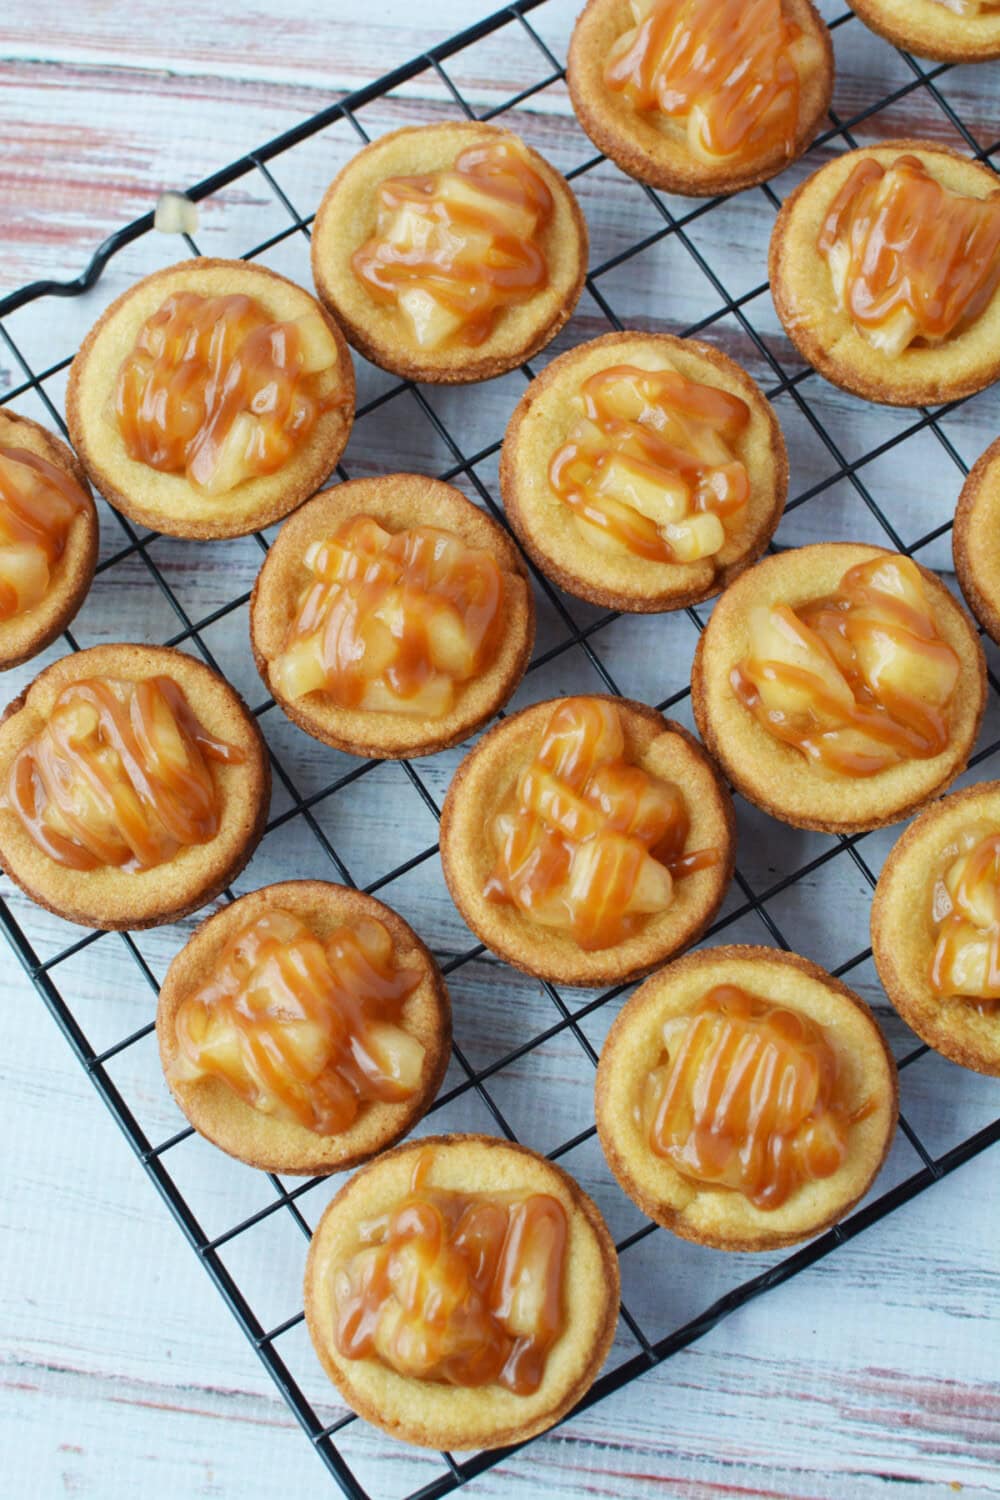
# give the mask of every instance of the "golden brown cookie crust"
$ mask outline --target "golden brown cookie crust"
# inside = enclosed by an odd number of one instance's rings
[[[671,335],[628,331],[607,334],[558,356],[529,385],[510,419],[501,452],[500,483],[507,517],[531,560],[565,591],[603,607],[638,613],[665,612],[697,603],[717,593],[764,551],[780,520],[787,494],[788,464],[785,443],[773,409],[757,385],[737,363],[708,344]],[[568,507],[552,490],[547,476],[552,455],[564,443],[577,415],[570,401],[584,379],[610,365],[636,362],[653,369],[671,366],[688,379],[715,386],[742,398],[751,409],[750,425],[735,450],[746,464],[752,488],[742,515],[717,555],[690,563],[661,563],[623,552],[621,557],[594,549],[581,534]]]
[[[0,670],[5,670],[31,659],[52,642],[69,624],[79,609],[91,586],[98,554],[99,534],[97,514],[84,471],[70,448],[43,426],[6,408],[0,408],[0,447],[23,448],[65,472],[80,488],[86,504],[71,522],[62,555],[52,570],[51,585],[44,599],[32,609],[0,623]]]
[[[964,596],[973,613],[993,640],[1000,643],[1000,548],[997,540],[1000,535],[1000,439],[997,439],[981,456],[968,475],[960,495],[955,516],[952,540],[955,569]]]
[[[203,921],[169,966],[160,994],[156,1026],[162,1065],[175,1100],[194,1128],[219,1148],[254,1168],[291,1175],[325,1174],[350,1168],[399,1141],[427,1111],[444,1078],[450,1054],[450,1003],[445,983],[429,950],[400,916],[375,898],[346,887],[315,879],[276,883],[245,895]],[[275,908],[303,919],[322,942],[339,928],[365,920],[380,922],[392,936],[394,965],[422,971],[420,982],[402,1004],[399,1024],[425,1046],[421,1085],[411,1097],[397,1102],[367,1101],[352,1125],[340,1134],[324,1136],[295,1123],[274,1118],[249,1106],[219,1077],[205,1077],[192,1081],[176,1081],[170,1071],[178,1053],[176,1020],[179,1007],[213,971],[227,943],[244,927]]]
[[[950,62],[975,62],[1000,57],[1000,13],[971,17],[958,15],[937,0],[851,0],[851,8],[867,27],[902,49],[932,60]]]
[[[428,755],[460,742],[480,727],[509,699],[523,676],[534,644],[535,621],[534,602],[524,565],[515,545],[495,522],[451,485],[416,474],[399,474],[348,481],[316,496],[282,527],[256,581],[250,604],[251,643],[258,672],[284,713],[310,735],[338,749],[358,756],[390,759]],[[269,668],[282,649],[306,575],[301,561],[309,544],[327,537],[347,518],[366,514],[393,532],[419,525],[433,525],[457,535],[467,546],[487,551],[494,557],[504,574],[504,629],[496,657],[480,676],[460,685],[454,708],[441,718],[343,708],[319,691],[293,702],[277,693]]]
[[[469,1134],[432,1137],[408,1143],[382,1155],[355,1174],[329,1204],[312,1239],[305,1277],[305,1312],[310,1335],[323,1368],[351,1407],[372,1424],[409,1443],[448,1450],[488,1449],[523,1441],[557,1423],[590,1388],[611,1346],[617,1321],[620,1285],[617,1255],[605,1222],[593,1202],[564,1170],[522,1146],[483,1135]],[[404,1377],[373,1359],[345,1360],[333,1343],[329,1268],[354,1251],[357,1223],[389,1210],[408,1191],[417,1157],[428,1147],[435,1151],[427,1185],[469,1193],[539,1192],[556,1196],[566,1211],[569,1230],[564,1288],[567,1327],[549,1352],[541,1384],[534,1393],[519,1396],[496,1384],[477,1388],[456,1387]]]
[[[581,125],[595,145],[631,177],[677,194],[699,197],[730,193],[769,180],[807,149],[829,106],[834,82],[834,55],[829,31],[810,0],[785,0],[785,12],[815,44],[817,56],[801,77],[799,118],[793,152],[774,151],[747,161],[709,165],[694,158],[687,147],[683,126],[666,121],[664,130],[642,117],[623,94],[607,89],[603,74],[612,45],[634,22],[628,0],[590,0],[576,22],[569,49],[567,79],[572,102]]]
[[[557,701],[541,701],[503,720],[483,738],[458,767],[442,809],[440,836],[442,867],[452,898],[469,927],[490,949],[513,966],[542,979],[573,986],[596,987],[633,980],[699,938],[717,913],[732,876],[735,858],[735,818],[730,797],[712,762],[692,734],[645,704],[606,695],[586,695],[617,706],[629,760],[661,779],[674,781],[682,788],[691,822],[687,850],[717,847],[722,855],[717,863],[676,881],[673,904],[613,948],[585,951],[569,934],[537,924],[512,906],[487,901],[482,890],[497,858],[488,825],[512,791],[522,769],[535,754]]]
[[[951,706],[952,738],[946,750],[931,759],[906,761],[866,778],[849,778],[810,762],[798,750],[775,739],[738,700],[729,681],[730,672],[750,651],[747,620],[750,607],[780,602],[795,607],[835,591],[848,568],[891,553],[867,544],[825,541],[768,557],[734,581],[716,604],[696,649],[692,673],[692,703],[700,734],[736,790],[758,806],[790,825],[832,833],[861,832],[901,820],[947,787],[964,768],[977,736],[985,705],[986,663],[975,626],[934,573],[920,569],[939,633],[957,653],[962,667]]]
[[[67,392],[67,419],[72,441],[95,487],[131,521],[168,535],[192,538],[229,538],[262,529],[281,519],[317,490],[335,469],[348,439],[354,415],[355,386],[353,364],[340,328],[309,292],[260,264],[200,257],[164,269],[138,282],[110,305],[86,337],[71,367]],[[276,321],[291,320],[312,311],[321,314],[338,347],[338,364],[316,376],[316,392],[335,403],[320,415],[306,441],[276,473],[251,478],[229,493],[211,497],[196,490],[183,474],[163,473],[130,457],[115,423],[106,416],[122,361],[132,349],[143,324],[173,292],[184,290],[211,297],[239,293],[253,298]]]
[[[431,383],[463,383],[488,379],[517,367],[544,347],[569,319],[582,291],[587,266],[588,236],[584,218],[569,184],[542,156],[525,146],[530,165],[546,183],[554,199],[554,213],[544,238],[550,283],[529,299],[502,309],[490,336],[480,345],[421,350],[408,341],[395,308],[375,303],[351,269],[351,254],[374,233],[377,211],[377,191],[382,182],[395,175],[421,175],[450,168],[460,152],[472,146],[511,136],[512,132],[481,122],[462,121],[398,129],[380,137],[357,154],[333,180],[320,205],[312,232],[312,268],[318,294],[341,323],[351,344],[370,361],[404,378]]]
[[[736,945],[698,950],[658,971],[640,986],[614,1021],[601,1053],[595,1093],[597,1128],[604,1153],[622,1188],[651,1219],[681,1237],[724,1250],[761,1251],[789,1245],[822,1232],[844,1217],[868,1191],[891,1148],[898,1114],[898,1086],[894,1061],[872,1012],[857,995],[814,963],[797,955],[765,947]],[[716,984],[735,984],[752,994],[797,1011],[821,1025],[836,1054],[850,1111],[873,1101],[873,1111],[851,1126],[850,1155],[841,1168],[829,1178],[806,1182],[779,1208],[763,1211],[736,1190],[695,1182],[680,1174],[667,1159],[654,1155],[634,1114],[635,1100],[661,1049],[660,1028],[667,1017],[685,1012]]]
[[[786,333],[803,357],[831,382],[869,401],[905,407],[940,403],[965,397],[984,388],[1000,377],[1000,290],[972,326],[937,346],[912,346],[896,357],[877,349],[857,330],[847,312],[836,307],[828,265],[816,242],[836,195],[861,159],[872,159],[887,169],[902,155],[915,155],[945,188],[982,199],[997,188],[997,178],[989,168],[932,142],[902,139],[842,154],[810,176],[786,199],[776,219],[770,243],[769,268],[772,296]]]
[[[1000,781],[972,785],[931,805],[907,828],[892,849],[880,875],[871,911],[871,931],[874,960],[887,995],[905,1022],[927,1044],[962,1067],[1000,1077],[1000,1011],[981,1014],[963,998],[938,996],[929,981],[936,940],[931,909],[931,887],[942,853],[965,829],[983,819],[1000,829]]]
[[[137,682],[160,675],[170,676],[183,690],[192,709],[207,731],[243,751],[243,763],[212,765],[221,805],[219,830],[212,842],[183,849],[171,860],[139,873],[104,866],[85,872],[60,865],[35,845],[13,810],[0,803],[0,866],[39,905],[71,921],[102,930],[142,929],[178,919],[213,900],[245,866],[264,831],[269,808],[270,770],[266,747],[257,723],[233,688],[205,664],[172,648],[123,643],[101,645],[64,657],[41,672],[7,708],[0,722],[0,788],[6,785],[7,772],[18,752],[41,728],[57,696],[69,683],[97,675]]]

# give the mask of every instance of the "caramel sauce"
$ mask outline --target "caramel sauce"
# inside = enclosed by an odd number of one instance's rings
[[[847,570],[837,593],[791,608],[779,603],[750,611],[751,653],[733,669],[730,679],[735,695],[773,737],[799,750],[807,759],[849,777],[867,777],[905,760],[934,758],[949,745],[949,708],[960,671],[959,656],[939,635],[918,568],[902,555],[875,559]]]
[[[497,861],[483,891],[488,900],[510,904],[542,925],[566,931],[586,951],[611,947],[638,929],[646,918],[671,906],[674,881],[719,862],[719,848],[685,851],[691,821],[679,786],[660,780],[629,761],[617,707],[596,699],[569,699],[553,710],[535,758],[520,774],[513,796],[492,822]]]
[[[120,366],[114,396],[114,414],[129,457],[162,472],[183,475],[197,489],[211,495],[227,493],[249,479],[277,472],[301,448],[320,415],[335,403],[317,392],[317,375],[338,363],[337,343],[318,311],[288,322],[275,322],[258,302],[243,294],[205,297],[190,290],[172,293],[142,326],[135,344]]]
[[[218,832],[220,806],[210,762],[241,763],[243,752],[211,736],[198,721],[181,687],[167,676],[134,681],[94,678],[71,683],[60,692],[43,727],[21,750],[10,768],[4,798],[38,848],[59,864],[84,872],[109,865],[134,871],[159,866],[187,847],[208,842]]]
[[[14,446],[0,446],[0,623],[22,615],[42,602],[49,592],[53,570],[63,554],[71,524],[86,506],[86,496],[70,475],[56,465],[26,449]]]
[[[350,1128],[366,1101],[399,1101],[412,1095],[419,1086],[425,1048],[398,1023],[402,1004],[420,982],[420,971],[396,967],[391,936],[380,922],[366,919],[340,928],[322,940],[303,919],[276,906],[241,928],[227,943],[205,983],[179,1005],[175,1022],[178,1051],[171,1075],[178,1081],[220,1077],[246,1104],[273,1117],[328,1136]]]
[[[421,1152],[409,1193],[389,1213],[360,1225],[357,1251],[334,1270],[335,1343],[342,1356],[352,1359],[374,1358],[403,1376],[468,1388],[498,1384],[518,1395],[529,1395],[542,1384],[548,1353],[564,1329],[564,1278],[568,1223],[560,1200],[548,1194],[466,1193],[431,1187],[426,1183],[432,1150]]]
[[[441,717],[453,707],[457,686],[482,673],[496,656],[503,627],[504,581],[498,564],[488,552],[469,547],[452,533],[426,525],[391,534],[369,516],[348,517],[331,537],[310,547],[304,560],[309,579],[299,598],[281,653],[270,666],[277,691],[293,700],[318,690],[343,707]]]
[[[688,380],[673,369],[647,370],[625,365],[597,371],[583,382],[576,402],[582,417],[550,461],[549,478],[552,489],[570,507],[585,533],[600,544],[605,538],[644,560],[686,563],[716,553],[726,541],[725,527],[744,507],[750,491],[747,470],[731,449],[748,427],[751,412],[744,401],[720,389]]]
[[[1000,188],[981,199],[956,193],[938,183],[918,158],[904,154],[887,169],[871,158],[860,160],[833,201],[817,242],[820,252],[827,258],[839,305],[846,310],[858,329],[879,347],[897,354],[914,342],[937,343],[969,327],[987,307],[1000,285]]]
[[[351,261],[356,277],[376,301],[399,308],[413,337],[422,347],[433,348],[454,344],[476,346],[491,335],[501,309],[528,299],[548,285],[548,266],[543,240],[554,209],[550,191],[517,141],[507,139],[462,150],[452,168],[429,175],[389,178],[378,187],[376,233],[355,251]]]
[[[701,158],[748,159],[780,150],[789,157],[794,151],[799,119],[800,79],[796,61],[802,30],[787,18],[780,0],[631,0],[636,25],[621,36],[611,50],[604,76],[608,88],[622,92],[639,112],[653,111],[686,124],[690,148]]]
[[[646,1079],[636,1110],[652,1150],[693,1181],[738,1191],[760,1210],[778,1209],[804,1182],[832,1176],[847,1159],[849,1127],[872,1112],[872,1101],[850,1114],[842,1103],[836,1056],[821,1027],[806,1016],[755,996],[734,985],[720,984],[708,992],[689,1013],[668,1019],[663,1028],[664,1052]]]
[[[942,851],[932,888],[931,916],[936,936],[930,974],[931,986],[939,996],[962,999],[983,1014],[1000,1012],[1000,832],[984,824],[972,826]]]

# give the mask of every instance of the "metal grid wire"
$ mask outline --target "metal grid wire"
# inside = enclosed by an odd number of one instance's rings
[[[100,1051],[92,1046],[60,981],[60,968],[95,942],[121,942],[155,996],[159,982],[132,935],[88,933],[42,960],[5,898],[0,901],[0,921],[11,946],[229,1307],[332,1475],[354,1500],[367,1493],[343,1451],[343,1434],[357,1419],[348,1411],[325,1423],[287,1364],[281,1340],[304,1321],[302,1311],[266,1327],[220,1252],[278,1214],[289,1214],[307,1239],[311,1230],[299,1204],[323,1179],[287,1184],[269,1173],[274,1198],[214,1236],[207,1235],[171,1171],[171,1151],[194,1134],[190,1127],[151,1142],[108,1070],[111,1062],[151,1035],[150,1020]],[[188,190],[199,201],[252,174],[263,180],[289,222],[243,255],[251,260],[291,237],[308,236],[312,216],[298,212],[270,164],[334,122],[347,121],[363,145],[369,138],[357,112],[422,74],[433,73],[458,112],[480,120],[502,115],[564,78],[563,68],[527,17],[547,0],[520,0],[337,103]],[[847,482],[896,551],[915,553],[951,529],[949,519],[907,545],[866,486],[862,470],[920,431],[930,432],[963,476],[968,469],[941,422],[961,403],[917,412],[885,441],[850,460],[809,400],[810,368],[787,373],[744,311],[767,287],[765,280],[734,298],[700,249],[691,227],[722,200],[699,201],[676,212],[657,192],[634,183],[656,216],[656,228],[590,270],[586,287],[611,328],[623,327],[602,278],[668,236],[691,256],[719,300],[714,312],[682,331],[696,335],[729,317],[769,371],[768,397],[787,396],[834,464],[833,475],[793,495],[788,512],[838,482]],[[601,1376],[581,1405],[588,1406],[689,1345],[742,1305],[811,1266],[1000,1138],[1000,1117],[935,1154],[904,1115],[899,1124],[921,1165],[865,1204],[843,1223],[741,1283],[662,1336],[650,1335],[625,1304],[621,1316],[635,1347]],[[517,1134],[490,1087],[497,1075],[557,1037],[573,1038],[592,1067],[598,1054],[585,1029],[585,1021],[624,992],[624,985],[578,1004],[547,982],[541,986],[554,1008],[550,1025],[480,1067],[455,1044],[456,1073],[429,1113],[432,1127],[439,1112],[462,1096],[476,1095],[496,1130],[512,1140]],[[474,111],[445,68],[448,60],[504,27],[538,51],[541,77],[489,111]],[[712,939],[754,913],[776,946],[792,947],[770,908],[775,899],[838,856],[851,860],[867,891],[877,879],[863,849],[867,834],[839,838],[794,871],[758,889],[737,869],[735,896],[706,937]],[[153,538],[118,517],[127,540],[98,564],[102,574],[130,558],[140,560],[177,622],[166,643],[195,649],[210,665],[219,666],[205,637],[209,628],[247,604],[247,593],[194,620],[148,547]],[[500,438],[468,454],[422,390],[409,382],[395,382],[358,408],[360,418],[409,391],[449,457],[438,477],[467,483],[486,509],[504,524],[503,514],[478,469],[499,451]],[[937,85],[947,66],[929,67],[902,53],[907,70],[905,82],[847,120],[830,113],[831,126],[816,143],[857,144],[852,132],[871,116],[917,91],[925,91],[978,160],[991,165],[1000,140],[984,147],[965,125]],[[337,791],[369,775],[379,762],[357,763],[321,788],[302,796],[284,761],[271,749],[272,766],[289,804],[270,819],[268,833],[297,818],[310,831],[339,882],[356,883],[317,816],[318,805]],[[594,644],[619,615],[607,612],[581,626],[553,586],[536,571],[534,581],[566,632],[564,640],[534,656],[530,673],[575,648],[582,651],[606,691],[622,692]],[[153,229],[151,213],[105,240],[84,274],[72,282],[36,282],[0,301],[0,319],[44,298],[74,296],[91,288],[112,256]],[[66,431],[45,384],[71,363],[69,357],[36,371],[2,321],[0,332],[22,378],[0,398],[1,403],[32,393],[42,401],[53,424]],[[444,1453],[438,1475],[412,1491],[410,1500],[428,1500],[451,1492],[506,1456],[506,1449],[458,1460]],[[435,842],[363,887],[376,892],[437,855]],[[425,774],[404,761],[404,773],[431,816],[440,814]],[[452,976],[486,952],[480,943],[443,961],[444,974]],[[547,1153],[557,1161],[595,1136],[592,1123]],[[623,1254],[657,1230],[647,1222],[617,1241]],[[841,962],[832,972],[846,976],[871,959],[867,946]],[[929,1050],[915,1045],[897,1060],[906,1070]],[[567,174],[573,179],[590,172],[604,160],[596,154]],[[684,686],[656,706],[675,709],[690,693]],[[973,767],[1000,750],[1000,739],[977,751]],[[776,212],[780,201],[769,184],[756,189]],[[830,21],[832,30],[853,21],[849,11]],[[696,629],[703,628],[702,612],[686,612]],[[1000,701],[1000,682],[991,670],[990,687]],[[253,708],[258,717],[272,707],[270,700]],[[80,649],[71,631],[65,632],[69,648]],[[192,256],[200,253],[195,240],[185,237]]]

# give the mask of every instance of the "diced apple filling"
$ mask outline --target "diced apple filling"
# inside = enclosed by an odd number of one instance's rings
[[[323,405],[316,394],[316,378],[338,365],[338,343],[318,308],[287,322],[273,322],[260,304],[243,295],[208,297],[186,291],[171,296],[143,326],[132,351],[121,364],[109,418],[116,423],[130,457],[166,473],[183,473],[193,486],[209,496],[226,495],[253,478],[275,472],[294,454],[314,426]]]
[[[217,1077],[257,1111],[323,1134],[337,1134],[351,1125],[365,1099],[398,1100],[411,1096],[420,1085],[426,1049],[399,1021],[400,1006],[419,981],[417,972],[398,969],[393,961],[391,937],[382,925],[371,920],[340,929],[323,943],[304,920],[273,908],[239,931],[223,951],[207,982],[179,1005],[176,1022],[177,1052],[170,1071],[177,1082]]]
[[[638,555],[653,561],[688,564],[716,556],[727,543],[726,523],[735,524],[751,492],[746,469],[729,444],[738,441],[749,420],[749,407],[725,391],[688,381],[669,366],[654,370],[622,365],[588,377],[573,401],[580,415],[550,462],[549,479],[553,490],[570,508],[577,527],[590,546],[616,556]]]
[[[419,527],[393,534],[366,516],[345,521],[336,535],[310,545],[303,560],[309,579],[302,591],[281,651],[270,664],[271,681],[279,695],[294,702],[313,692],[325,693],[341,706],[375,712],[441,719],[454,707],[458,686],[480,673],[494,655],[504,593],[503,577],[491,554],[468,547],[457,537],[434,527]]]

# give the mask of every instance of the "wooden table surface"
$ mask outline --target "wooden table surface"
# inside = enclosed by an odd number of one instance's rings
[[[1000,1199],[994,1148],[809,1271],[728,1319],[696,1345],[476,1481],[472,1494],[523,1500],[545,1490],[564,1497],[878,1497],[896,1482],[921,1496],[1000,1495]],[[14,961],[0,952],[0,1117],[4,1141],[3,1274],[0,1290],[3,1491],[13,1497],[331,1497],[335,1489]],[[479,16],[476,0],[221,1],[39,3],[7,6],[0,25],[0,294],[38,277],[77,275],[104,234],[148,209],[162,187],[188,184]],[[962,145],[945,105],[957,109],[983,146],[1000,139],[1000,65],[946,71],[933,98],[903,59],[852,20],[836,30],[839,118],[859,117],[858,141],[917,134]],[[863,466],[864,482],[908,544],[950,517],[962,475],[926,425],[852,401],[811,375],[801,388],[848,460],[905,431],[906,442]],[[566,1031],[538,1055],[495,1076],[494,1095],[528,1143],[546,1150],[587,1125],[593,1068]],[[832,967],[865,949],[868,890],[848,858],[832,851],[805,879],[767,904],[795,947]],[[625,1290],[655,1338],[756,1269],[750,1262],[684,1246],[659,1232],[625,1266]],[[775,402],[790,442],[793,494],[816,493],[786,517],[778,539],[789,544],[839,535],[885,540],[860,495],[786,394]],[[672,235],[600,280],[623,319],[682,330],[718,308],[720,293]],[[400,773],[385,767],[337,805],[336,834],[360,884],[434,840]],[[485,962],[454,988],[462,1043],[478,1063],[551,1023],[550,1003],[528,982]],[[37,370],[67,356],[113,292],[177,254],[176,242],[152,237],[121,255],[87,298],[24,309],[6,325]],[[904,1073],[903,1106],[934,1153],[946,1149],[1000,1111],[1000,1088],[929,1056]],[[112,935],[60,970],[62,982],[98,1047],[149,1018],[152,1001]],[[693,628],[678,619],[625,620],[594,636],[596,652],[628,692],[663,700],[687,673]],[[761,284],[773,207],[753,191],[691,224],[690,237],[736,298]],[[79,619],[78,639],[167,639],[178,624],[138,561],[105,573]],[[249,587],[259,556],[252,544],[153,543],[150,549],[194,618]],[[351,473],[446,468],[449,456],[419,411],[359,424],[346,458]],[[476,107],[489,107],[543,76],[540,55],[516,26],[448,65],[453,79]],[[598,264],[658,226],[639,190],[606,165],[577,179]],[[256,175],[202,206],[201,249],[231,255],[281,230],[283,209]],[[211,1231],[260,1204],[263,1179],[210,1151],[181,1158],[175,1169]],[[282,1224],[230,1260],[264,1318],[277,1323],[294,1295],[305,1242],[284,1240]],[[823,851],[824,840],[785,830],[741,806],[741,866],[758,892]],[[441,1468],[357,1424],[347,1430],[347,1454],[374,1497],[400,1496]],[[432,401],[472,453],[495,439],[523,383],[519,374],[474,393],[437,393]],[[279,182],[300,211],[309,213],[354,139],[339,126],[274,165]],[[557,83],[519,110],[517,126],[566,169],[591,156]],[[371,131],[454,112],[442,82],[429,73],[361,114]],[[438,887],[385,892],[442,953],[462,951],[461,925]],[[149,1054],[115,1075],[153,1139],[165,1138],[178,1122]],[[1000,431],[997,392],[974,399],[941,425],[966,464]],[[331,756],[268,713],[261,722],[306,791],[329,780]],[[241,890],[280,873],[313,873],[315,856],[291,822],[250,866]],[[606,1176],[592,1142],[566,1163],[598,1197],[619,1236],[640,1222]],[[259,703],[239,616],[225,618],[211,640],[233,680]],[[577,651],[529,681],[518,702],[583,686],[592,667]],[[773,385],[774,375],[730,312],[705,333]],[[870,965],[859,959],[847,977],[875,1005],[898,1055],[913,1043],[882,997]],[[338,1412],[299,1328],[284,1351],[312,1399]],[[15,911],[43,956],[78,934],[14,898]],[[745,303],[748,318],[786,369],[796,368],[764,292]],[[575,3],[552,0],[531,18],[546,42],[563,57]],[[188,927],[147,935],[142,952],[158,976]],[[295,235],[264,259],[305,281],[305,240]],[[606,329],[598,304],[585,297],[564,344]],[[919,1165],[904,1141],[891,1157],[883,1187]],[[439,799],[456,758],[426,762],[427,783]],[[731,925],[725,939],[766,940],[753,915]],[[22,382],[13,358],[0,349],[0,392]],[[920,549],[920,560],[947,569],[947,537]],[[877,872],[892,835],[865,841],[865,857]],[[451,1128],[482,1124],[471,1105],[446,1115]],[[541,644],[557,638],[562,616],[545,607]],[[385,388],[384,376],[362,368],[362,395]],[[103,512],[105,556],[123,539]],[[611,1016],[599,1012],[588,1036],[597,1047]],[[14,407],[46,416],[29,392]],[[64,375],[45,384],[58,407]],[[326,1196],[303,1199],[311,1222]],[[998,735],[995,705],[982,742]],[[13,692],[34,672],[10,673]],[[995,757],[975,777],[999,774]],[[889,108],[864,112],[898,90]]]

